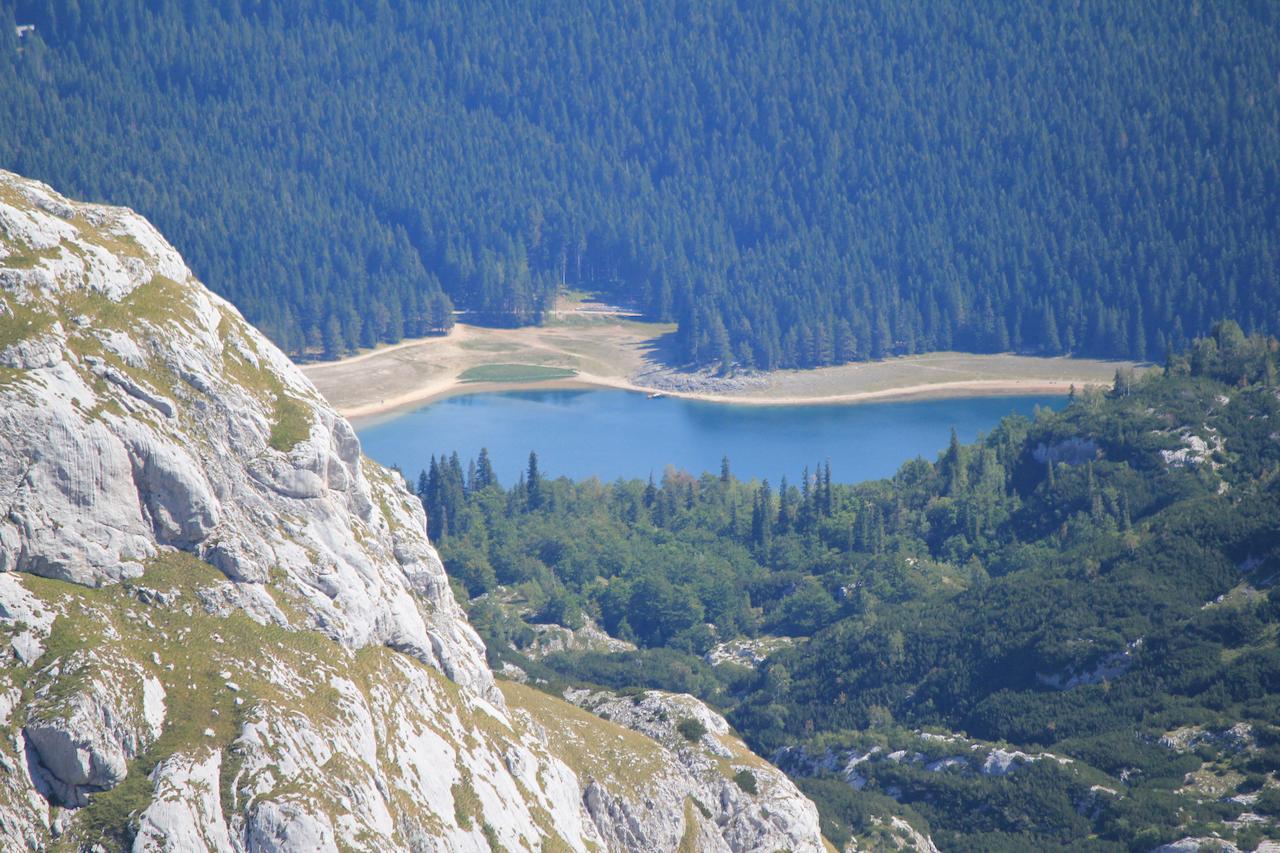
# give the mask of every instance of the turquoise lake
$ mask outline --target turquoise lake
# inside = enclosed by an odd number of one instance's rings
[[[830,459],[833,481],[852,482],[889,476],[904,462],[919,455],[931,460],[946,447],[952,427],[963,441],[971,441],[1012,412],[1031,415],[1036,406],[1061,408],[1066,398],[1041,396],[979,397],[850,405],[744,406],[665,397],[652,400],[638,393],[609,390],[544,390],[475,394],[449,398],[403,414],[355,425],[367,455],[384,464],[398,466],[412,482],[432,456],[457,452],[465,464],[486,446],[502,484],[512,484],[526,464],[529,452],[536,450],[543,475],[603,479],[660,477],[668,464],[696,473],[719,470],[722,456],[729,456],[733,473],[740,478],[798,479],[803,469]]]

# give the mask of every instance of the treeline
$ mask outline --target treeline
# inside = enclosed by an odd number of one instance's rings
[[[718,473],[692,474],[669,467],[658,482],[545,479],[534,451],[517,482],[503,488],[486,449],[465,465],[456,452],[432,457],[415,484],[428,516],[428,529],[455,577],[473,598],[502,586],[518,588],[549,621],[577,624],[584,611],[620,638],[702,654],[716,641],[761,633],[807,635],[870,606],[912,598],[939,584],[968,585],[1045,558],[1072,539],[1072,524],[1119,534],[1205,478],[1193,468],[1170,470],[1160,462],[1159,450],[1177,446],[1177,437],[1151,414],[1134,418],[1139,400],[1170,394],[1182,377],[1256,388],[1276,387],[1275,340],[1247,335],[1229,321],[1167,362],[1161,382],[1136,382],[1129,371],[1119,370],[1109,399],[1082,392],[1062,415],[1005,418],[979,445],[964,447],[955,437],[936,463],[915,459],[891,479],[851,485],[834,482],[828,461],[806,468],[792,481],[740,481],[725,458]],[[1263,444],[1245,449],[1233,443],[1234,459],[1250,459],[1249,475],[1262,476],[1270,451]],[[1195,409],[1161,398],[1165,421]],[[1111,433],[1107,439],[1074,435],[1081,421]]]
[[[1263,3],[1136,3],[1118,7],[1000,2],[740,4],[512,3],[178,0],[0,1],[0,165],[55,183],[62,192],[136,206],[173,239],[200,275],[292,353],[335,355],[355,346],[448,329],[454,305],[484,324],[538,323],[562,284],[597,291],[678,325],[678,356],[693,362],[762,367],[814,365],[941,349],[1160,358],[1207,331],[1213,317],[1236,316],[1246,329],[1275,332],[1280,309],[1280,91],[1275,85],[1280,7]],[[35,24],[20,41],[13,25]]]
[[[1042,762],[1003,776],[931,770],[909,761],[875,760],[860,769],[868,787],[851,800],[843,778],[806,780],[827,817],[866,830],[888,795],[922,819],[945,849],[1148,849],[1187,835],[1234,837],[1242,844],[1280,833],[1274,825],[1227,824],[1248,809],[1280,818],[1274,793],[1254,804],[1180,793],[1186,774],[1205,765],[1245,793],[1273,790],[1280,768],[1280,586],[1280,457],[1277,341],[1221,322],[1210,335],[1139,380],[1121,370],[1111,391],[1080,393],[1061,411],[1006,419],[974,445],[954,441],[935,461],[910,461],[890,480],[841,485],[821,462],[791,482],[741,482],[727,459],[718,473],[667,472],[660,481],[576,482],[542,477],[535,455],[516,484],[498,484],[486,457],[466,465],[452,455],[435,459],[418,481],[443,557],[492,653],[552,681],[690,690],[717,704],[762,755],[786,747],[924,750],[930,761],[953,755],[958,747],[918,736],[921,729],[957,732],[1037,754],[1045,749],[1076,763]],[[640,647],[630,654],[560,653],[536,662],[519,656],[539,621],[577,627],[587,617]],[[704,661],[703,654],[722,641],[771,635],[790,637],[756,670]],[[1242,722],[1252,725],[1256,746],[1244,748],[1209,740],[1181,754],[1158,742],[1165,733],[1188,725],[1219,731]]]
[[[827,624],[843,611],[851,590],[814,583],[813,574],[846,551],[862,553],[854,560],[869,573],[876,573],[886,538],[886,510],[865,491],[832,483],[829,463],[804,470],[794,485],[783,475],[776,490],[769,482],[743,482],[734,477],[726,458],[719,474],[696,476],[669,468],[659,482],[544,479],[534,452],[517,482],[505,489],[498,483],[486,450],[476,459],[464,465],[456,453],[433,458],[417,480],[417,491],[427,513],[429,528],[453,577],[472,598],[502,587],[516,588],[542,621],[580,627],[584,614],[598,620],[610,634],[651,648],[666,647],[701,655],[720,639],[766,633],[807,636]],[[886,576],[884,595],[898,596],[914,585],[926,586],[927,567],[906,577]]]

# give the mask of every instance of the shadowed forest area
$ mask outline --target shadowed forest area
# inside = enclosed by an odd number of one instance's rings
[[[273,2],[142,0],[6,0],[0,7],[0,164],[82,196],[136,207],[172,238],[199,275],[295,356],[337,357],[356,347],[448,330],[457,307],[471,323],[537,324],[562,285],[585,289],[679,326],[672,358],[684,362],[767,368],[821,365],[931,350],[1010,351],[1159,360],[1228,315],[1249,331],[1274,331],[1280,301],[1278,6],[1266,3],[1016,4],[955,0],[939,3],[633,3]]]

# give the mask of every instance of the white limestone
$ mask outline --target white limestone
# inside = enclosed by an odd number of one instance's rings
[[[649,693],[639,703],[603,697],[597,702],[641,734],[625,746],[651,770],[640,783],[581,778],[527,710],[508,707],[425,532],[425,516],[400,477],[362,458],[356,434],[283,354],[192,277],[181,259],[148,223],[126,210],[70,202],[40,184],[0,171],[0,629],[10,644],[0,660],[0,721],[16,734],[0,746],[0,849],[44,849],[57,834],[76,835],[89,798],[145,771],[149,797],[132,816],[135,851],[266,851],[546,849],[671,850],[688,840],[699,850],[821,850],[816,810],[780,772],[746,750],[720,717],[692,698]],[[184,587],[152,572],[154,558],[187,553],[220,571]],[[679,739],[673,719],[700,720],[709,732],[696,747]],[[758,791],[750,794],[721,770],[750,771]],[[588,631],[582,638],[548,637],[548,643],[604,640]]]
[[[531,626],[535,635],[533,640],[528,647],[522,650],[525,655],[536,660],[557,652],[574,651],[584,651],[610,653],[634,651],[637,647],[632,643],[614,638],[588,618],[580,628],[572,629],[554,624],[536,624]]]
[[[0,351],[0,364],[24,371],[20,380],[0,384],[0,509],[0,571],[23,571],[95,586],[140,575],[144,562],[166,546],[188,551],[218,566],[234,583],[262,583],[277,568],[300,596],[304,623],[354,647],[377,643],[392,645],[439,667],[456,680],[495,696],[479,640],[463,618],[427,538],[421,507],[393,476],[362,460],[358,438],[291,363],[224,301],[196,283],[175,251],[143,219],[125,210],[68,202],[41,185],[0,172],[0,187],[27,202],[0,201],[0,238],[46,252],[34,268],[5,270],[3,297],[9,308],[33,315],[40,332]],[[286,451],[270,447],[282,395],[298,405],[310,431]],[[137,317],[91,312],[84,327],[77,322],[89,291],[115,301],[138,299]],[[247,371],[257,388],[236,379],[237,370]]]
[[[41,656],[55,616],[54,612],[33,595],[12,575],[0,573],[0,620],[22,627],[10,637],[11,649],[18,662],[24,665],[34,664]]]
[[[587,806],[606,836],[611,830],[619,847],[638,843],[651,849],[673,849],[684,828],[669,818],[679,814],[687,796],[701,804],[711,815],[703,849],[721,849],[735,852],[776,850],[813,851],[822,850],[817,810],[782,772],[750,754],[732,737],[726,720],[693,696],[650,691],[626,698],[607,692],[571,691],[565,697],[580,706],[654,739],[677,757],[677,762],[642,809],[613,796],[606,786],[598,783],[587,789]],[[721,762],[728,760],[733,771],[751,774],[757,793],[751,793],[721,773]],[[694,745],[678,729],[684,720],[694,720],[707,731]]]
[[[218,794],[220,786],[221,752],[212,752],[202,758],[179,756],[161,763],[152,774],[155,785],[154,799],[139,817],[139,827],[132,849],[136,853],[176,853],[180,851],[201,850],[229,853],[238,849],[228,830]]]
[[[128,763],[160,736],[164,719],[163,690],[157,681],[149,689],[142,668],[131,660],[107,659],[90,648],[76,651],[39,674],[34,703],[27,713],[23,734],[36,766],[37,786],[47,788],[53,803],[77,808],[87,803],[87,794],[119,784],[128,774]],[[69,694],[57,686],[72,684]]]

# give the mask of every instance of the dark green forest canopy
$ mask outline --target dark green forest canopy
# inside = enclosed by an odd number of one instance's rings
[[[833,481],[824,462],[775,484],[734,478],[731,459],[718,474],[671,471],[654,482],[546,479],[532,461],[519,483],[498,484],[486,453],[470,466],[450,454],[431,460],[418,485],[442,557],[492,655],[556,686],[587,682],[624,690],[646,687],[692,692],[717,705],[757,751],[780,761],[819,803],[834,839],[845,829],[867,830],[872,815],[907,811],[926,822],[942,850],[1148,850],[1179,837],[1220,834],[1246,848],[1280,826],[1229,826],[1245,810],[1280,818],[1280,417],[1279,343],[1227,323],[1139,381],[1121,370],[1112,391],[1080,393],[1063,411],[1006,419],[976,444],[953,444],[934,461],[910,461],[891,479],[848,485]],[[971,749],[920,735],[921,730],[951,732],[1035,756],[1047,751],[1072,763],[1034,762],[1004,776],[925,765]],[[526,654],[541,622],[579,628],[587,618],[639,647],[633,652]],[[854,793],[844,778],[814,772],[828,750],[865,752],[876,745],[882,752],[859,769],[867,788]],[[756,670],[704,658],[716,643],[764,637],[769,656]],[[1181,728],[1203,733],[1195,750],[1169,747],[1160,738]],[[1217,796],[1183,788],[1192,770],[1224,787]],[[1243,722],[1257,742],[1246,749],[1216,735]],[[919,761],[885,759],[898,749],[927,755]],[[1265,788],[1257,803],[1229,799]]]
[[[162,0],[0,0],[0,165],[50,182],[66,193],[135,206],[176,242],[197,273],[290,351],[339,355],[350,347],[448,328],[455,305],[482,323],[537,323],[561,283],[596,290],[678,324],[679,357],[767,367],[816,364],[948,348],[1160,358],[1225,315],[1249,330],[1277,331],[1280,313],[1280,110],[1280,4],[1257,2],[1090,3],[946,2],[646,3]],[[15,23],[36,25],[19,40]]]

